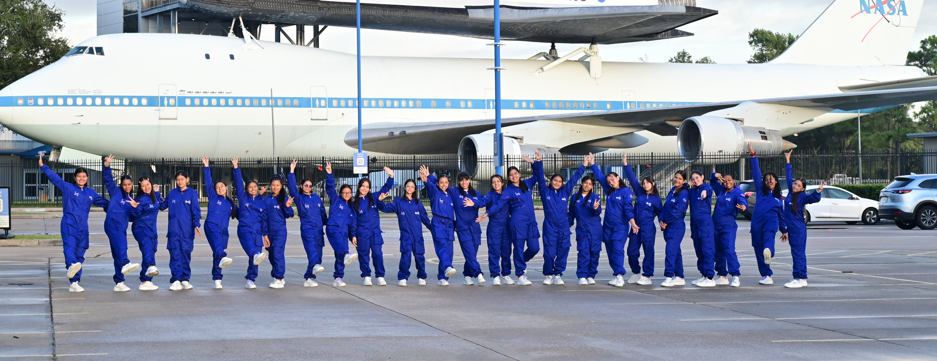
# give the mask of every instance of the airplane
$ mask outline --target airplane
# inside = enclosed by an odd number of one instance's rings
[[[787,51],[767,64],[673,64],[530,60],[504,60],[503,101],[505,155],[532,154],[534,150],[556,155],[627,149],[630,153],[679,151],[688,162],[705,153],[741,153],[751,141],[758,153],[775,152],[794,146],[781,138],[906,103],[937,99],[937,77],[927,77],[919,68],[903,65],[924,0],[856,1],[835,0]],[[121,34],[95,37],[81,43],[60,60],[0,90],[0,123],[21,134],[57,148],[66,147],[96,154],[116,154],[123,158],[230,157],[349,157],[357,148],[357,114],[354,55],[325,50],[236,38],[165,34]],[[369,154],[459,154],[464,169],[476,169],[478,159],[493,156],[494,106],[490,60],[398,57],[363,57],[362,143]]]

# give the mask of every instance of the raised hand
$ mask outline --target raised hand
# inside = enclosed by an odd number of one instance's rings
[[[153,184],[152,187],[153,192],[159,192],[160,186],[159,184]]]
[[[44,154],[44,152],[39,152],[39,165],[40,167],[44,166],[43,158]]]
[[[264,186],[260,188],[258,192],[258,195],[261,195],[265,194],[268,188],[267,186]]]
[[[536,159],[538,162],[542,161],[542,154],[538,151],[536,151],[535,154]]]
[[[627,166],[628,164],[627,158],[627,154],[626,153],[622,153],[622,159],[623,165]]]
[[[292,206],[294,199],[293,197],[289,197],[286,202],[286,207],[292,207]]]
[[[748,208],[747,207],[746,205],[738,204],[737,203],[736,208],[741,210],[744,211]]]
[[[751,154],[755,153],[753,149],[752,144],[751,142],[748,142],[748,149],[750,153]]]
[[[114,157],[112,154],[105,158],[104,166],[106,167],[109,167],[111,162],[114,158]]]
[[[589,158],[588,156],[584,156],[583,159],[583,165],[584,167],[588,167],[589,165]]]
[[[594,210],[598,210],[600,206],[601,203],[597,198],[594,202],[593,208]]]
[[[233,166],[233,168],[237,169],[238,167],[238,157],[232,157],[231,162]]]
[[[328,174],[332,174],[332,169],[331,164],[330,162],[326,162],[325,170],[327,173]]]
[[[201,159],[203,164],[203,167],[209,167],[209,158],[205,155],[203,155]]]
[[[290,173],[294,173],[295,171],[296,166],[298,162],[298,161],[294,159],[291,163],[290,166]]]
[[[715,178],[719,180],[719,182],[723,182],[723,175],[722,177],[721,173],[716,173],[715,176]]]
[[[381,202],[382,201],[388,197],[389,197],[389,194],[387,193],[383,193],[378,196],[378,198]]]
[[[595,165],[595,157],[591,151],[588,155],[590,161],[592,165]]]
[[[792,149],[787,153],[785,154],[786,160],[789,165],[791,157],[793,150],[793,149]]]
[[[474,207],[475,205],[474,201],[470,198],[465,198],[463,202],[463,205],[466,207]]]
[[[532,164],[534,163],[533,160],[526,155],[522,155],[522,159],[526,162],[530,164]]]
[[[817,191],[820,192],[822,192],[823,189],[825,184],[825,181],[821,181],[820,183]]]
[[[133,208],[137,208],[139,204],[139,203],[134,200],[132,198],[128,200],[128,201]]]
[[[384,172],[391,178],[394,178],[394,172],[390,168],[385,166],[386,167],[383,167]]]

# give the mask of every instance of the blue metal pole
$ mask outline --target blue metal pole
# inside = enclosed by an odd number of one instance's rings
[[[357,38],[357,103],[356,101],[357,109],[357,121],[358,153],[362,152],[362,122],[361,91],[361,13],[360,0],[357,0],[356,4]]]
[[[504,153],[502,127],[501,110],[502,106],[501,101],[501,82],[500,35],[500,0],[494,0],[494,39],[495,61],[495,111],[496,131],[495,136],[496,142],[495,146],[497,159],[495,163],[496,167],[496,174],[502,175]]]

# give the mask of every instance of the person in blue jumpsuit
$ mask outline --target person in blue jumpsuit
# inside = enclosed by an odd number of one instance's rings
[[[824,185],[824,181],[820,183],[817,190],[809,194],[805,194],[806,181],[801,178],[794,180],[791,161],[792,150],[786,154],[787,161],[786,168],[786,178],[788,189],[788,194],[784,201],[783,222],[788,232],[782,235],[782,242],[789,241],[793,263],[793,279],[784,285],[787,288],[801,288],[807,286],[807,271],[806,248],[807,232],[804,211],[806,205],[820,202]]]
[[[298,211],[301,225],[301,237],[307,256],[307,268],[304,276],[305,280],[304,287],[317,287],[316,274],[323,272],[325,267],[321,266],[324,241],[323,227],[328,223],[328,217],[322,200],[317,194],[313,193],[313,184],[311,180],[302,179],[302,192],[298,190],[295,174],[295,169],[298,162],[293,160],[288,177],[289,192],[293,194]]]
[[[215,289],[222,289],[222,283],[223,275],[221,270],[233,263],[233,259],[227,257],[226,250],[229,238],[228,228],[230,220],[238,218],[236,204],[227,195],[227,187],[224,182],[213,182],[208,157],[203,155],[203,180],[209,200],[205,223],[205,234],[213,254],[212,277]]]
[[[653,178],[647,175],[640,182],[627,161],[627,155],[623,153],[624,172],[635,195],[635,202],[634,206],[636,230],[632,228],[627,247],[628,262],[633,274],[627,283],[631,284],[646,285],[652,285],[651,278],[654,272],[655,242],[657,226],[654,219],[661,214],[662,203],[657,186]],[[642,248],[644,253],[643,263],[639,263]]]
[[[76,168],[74,175],[74,183],[65,182],[60,176],[43,163],[42,154],[40,154],[39,161],[40,168],[43,173],[61,192],[63,205],[63,215],[60,224],[60,230],[63,242],[63,250],[67,272],[67,277],[70,283],[69,292],[85,292],[79,284],[81,277],[81,270],[85,252],[89,247],[89,238],[88,219],[91,206],[107,207],[108,201],[96,193],[88,184],[88,172],[83,168]]]
[[[503,280],[504,284],[509,285],[514,285],[514,280],[510,277],[511,271],[511,257],[513,245],[507,230],[507,224],[510,212],[506,209],[502,209],[498,212],[490,215],[486,228],[486,235],[488,251],[488,261],[490,274],[493,286],[500,286]],[[491,176],[490,180],[491,190],[484,196],[482,208],[486,208],[498,202],[502,196],[504,188],[504,180],[502,176],[496,174]]]
[[[579,280],[578,285],[594,285],[601,252],[603,231],[601,219],[601,198],[594,192],[595,180],[590,175],[581,180],[580,186],[570,204],[570,215],[575,219],[577,248],[578,253],[577,260],[577,276]]]
[[[715,275],[714,264],[715,247],[714,230],[712,215],[712,201],[714,192],[711,186],[705,183],[703,173],[697,170],[691,173],[691,186],[689,191],[691,224],[691,237],[697,257],[697,267],[702,277],[692,283],[699,287],[715,287],[716,283],[713,279]]]
[[[258,267],[267,256],[263,251],[264,244],[263,235],[266,231],[267,224],[265,210],[266,206],[261,194],[265,193],[266,188],[259,188],[257,182],[251,181],[245,186],[240,168],[238,168],[238,157],[232,157],[234,184],[238,201],[238,222],[237,235],[243,250],[249,258],[247,272],[245,277],[246,281],[245,289],[256,289],[255,281],[258,274]]]
[[[267,249],[271,266],[271,277],[274,279],[268,287],[278,289],[285,287],[285,247],[288,233],[285,220],[295,215],[292,207],[293,197],[289,196],[283,185],[282,179],[278,176],[274,176],[270,183],[271,195],[263,198],[267,223],[266,232],[263,236],[264,244]]]
[[[425,286],[427,275],[425,267],[425,249],[422,226],[431,230],[431,224],[424,206],[419,198],[419,193],[414,179],[408,179],[404,184],[404,194],[385,206],[383,211],[387,213],[396,213],[400,235],[400,248],[401,255],[397,277],[399,286],[406,287],[410,272],[411,256],[415,261],[419,286]],[[382,201],[386,193],[380,196]]]
[[[168,208],[168,203],[164,200],[159,192],[159,185],[153,184],[147,176],[141,176],[137,182],[138,189],[134,199],[139,205],[131,210],[132,220],[131,230],[142,254],[142,265],[140,273],[141,284],[138,289],[142,291],[157,290],[159,287],[152,283],[152,278],[160,273],[155,264],[155,256],[158,245],[158,236],[156,222],[160,211]]]
[[[429,182],[431,174],[424,164],[420,169],[421,180],[426,184],[427,193],[430,200],[431,210],[433,216],[431,222],[431,232],[435,250],[438,260],[438,286],[449,286],[448,278],[455,274],[456,270],[452,267],[455,220],[454,201],[449,191],[449,177],[441,174],[434,183]]]
[[[614,172],[604,175],[600,167],[593,162],[592,169],[597,181],[602,185],[604,191],[606,204],[603,228],[603,240],[612,270],[613,277],[608,284],[618,287],[623,287],[625,283],[624,253],[625,243],[630,229],[634,229],[636,225],[634,218],[633,193],[625,184],[622,178]]]
[[[345,287],[346,285],[343,281],[345,266],[355,261],[358,257],[357,253],[349,253],[348,241],[357,246],[356,232],[357,228],[357,213],[354,209],[351,200],[354,192],[349,184],[343,184],[337,193],[336,188],[336,183],[332,172],[331,163],[327,161],[325,169],[327,173],[326,182],[326,193],[329,199],[329,215],[326,227],[326,236],[334,252],[335,260],[333,276],[333,287]]]
[[[729,285],[733,287],[740,287],[740,266],[735,249],[736,234],[738,227],[736,219],[739,210],[745,210],[747,206],[747,201],[739,186],[735,186],[735,178],[731,175],[724,175],[714,172],[709,180],[715,194],[716,200],[713,213],[716,251],[715,256],[716,285]],[[731,282],[727,279],[727,275],[733,275]]]
[[[515,269],[515,274],[518,278],[517,285],[528,286],[532,284],[526,276],[528,262],[540,252],[540,246],[539,241],[540,235],[534,211],[534,205],[532,195],[532,191],[538,182],[544,181],[542,160],[540,152],[535,152],[536,163],[525,155],[521,157],[531,165],[534,176],[521,180],[519,170],[515,167],[508,168],[508,184],[498,202],[487,208],[487,212],[477,220],[480,221],[506,207],[509,209],[508,230],[514,246],[513,258]]]
[[[782,221],[783,201],[780,186],[776,175],[770,172],[762,174],[759,161],[756,154],[749,143],[754,190],[756,194],[756,202],[751,222],[752,246],[754,250],[759,272],[762,278],[758,283],[762,285],[773,285],[772,273],[770,263],[775,251],[775,241],[776,233],[780,229],[782,233],[786,233],[786,228]]]
[[[680,170],[675,173],[672,181],[673,187],[670,191],[664,203],[663,208],[659,216],[660,226],[666,243],[665,250],[665,280],[661,283],[662,287],[684,286],[685,282],[682,258],[681,245],[685,232],[685,218],[688,205],[689,192],[686,182],[686,176],[684,171]]]
[[[372,286],[370,263],[373,261],[375,275],[379,286],[386,286],[382,247],[384,243],[380,226],[380,218],[379,211],[383,211],[385,203],[379,200],[381,194],[388,192],[394,186],[394,172],[389,168],[384,166],[384,170],[388,177],[386,182],[378,192],[371,192],[371,182],[367,177],[359,180],[356,193],[352,204],[357,213],[357,242],[356,246],[359,255],[358,259],[364,286]]]
[[[167,248],[170,255],[171,284],[170,291],[189,290],[193,288],[189,281],[191,274],[190,265],[195,236],[201,237],[200,223],[201,213],[198,191],[188,187],[189,175],[186,171],[176,171],[175,177],[177,188],[171,190],[167,197],[169,217],[167,239]]]
[[[474,285],[476,280],[480,285],[486,282],[477,259],[477,250],[481,243],[481,228],[478,222],[478,210],[483,203],[483,196],[471,186],[471,177],[467,172],[462,172],[457,176],[458,187],[448,187],[447,191],[454,202],[454,211],[456,216],[455,225],[456,233],[465,262],[463,270],[464,285]],[[430,187],[437,183],[435,175],[428,175],[427,180]]]
[[[129,261],[127,254],[128,241],[126,236],[131,216],[131,210],[139,205],[132,198],[133,180],[128,174],[120,177],[120,187],[115,182],[110,164],[114,158],[112,154],[105,158],[102,176],[105,187],[108,191],[110,198],[108,206],[106,207],[105,232],[108,237],[114,266],[114,274],[113,279],[115,283],[114,292],[125,292],[131,289],[125,285],[124,275],[138,269],[140,265]]]
[[[543,237],[543,252],[544,260],[543,273],[545,277],[543,285],[563,285],[562,274],[566,270],[568,255],[571,245],[570,239],[571,235],[569,220],[569,209],[570,205],[569,198],[586,169],[589,159],[584,157],[584,164],[580,166],[569,180],[564,185],[562,175],[554,174],[550,177],[549,186],[545,180],[538,180],[538,188],[544,212]]]

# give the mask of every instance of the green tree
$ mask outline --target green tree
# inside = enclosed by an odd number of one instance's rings
[[[916,66],[930,76],[937,75],[937,36],[931,35],[921,41],[920,50],[909,52],[906,64],[910,66]],[[926,102],[915,112],[914,117],[917,121],[917,126],[921,132],[937,132],[937,101],[932,100]]]
[[[704,56],[704,57],[696,61],[696,63],[701,64],[715,64],[717,63],[708,56]]]
[[[47,5],[41,0],[0,0],[0,90],[19,79],[59,59],[71,49],[66,39],[55,35],[64,28],[63,13],[60,9]]]
[[[784,34],[762,29],[754,29],[749,35],[748,43],[755,51],[747,63],[765,63],[773,59],[781,54],[791,45],[796,41],[797,37],[791,34]]]
[[[684,50],[680,50],[675,57],[671,57],[668,61],[670,63],[694,63],[691,54]],[[708,55],[694,62],[696,63],[701,64],[716,64]]]

